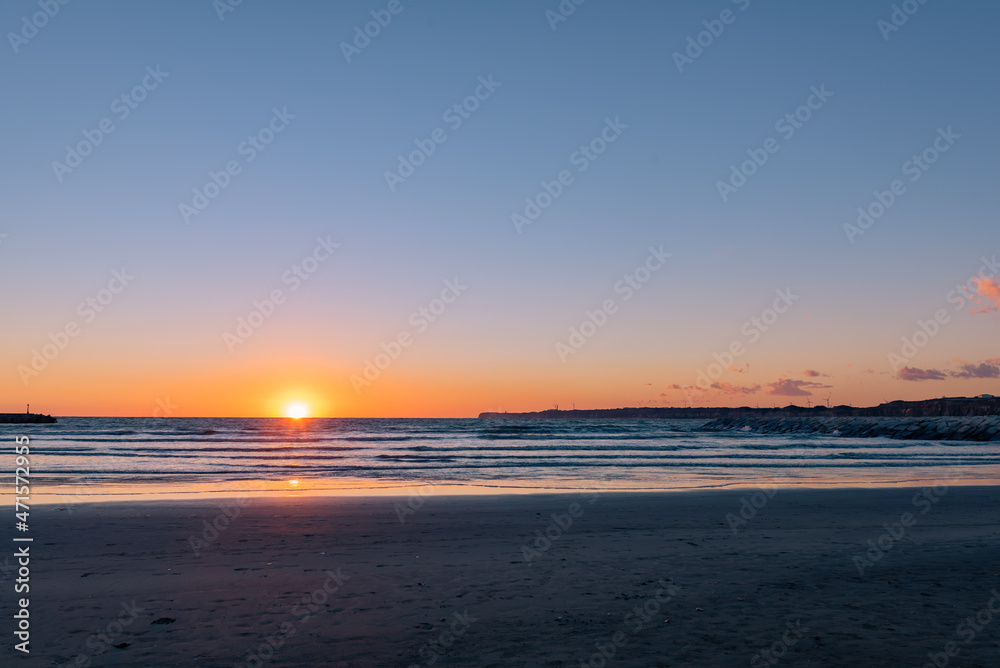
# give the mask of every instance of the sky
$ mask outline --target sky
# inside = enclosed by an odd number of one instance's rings
[[[876,404],[886,400],[1000,394],[1000,300],[996,121],[999,6],[990,2],[803,2],[747,0],[700,2],[435,2],[431,0],[289,3],[223,0],[118,3],[11,0],[0,5],[0,197],[0,339],[0,409],[69,415],[281,416],[298,402],[313,416],[470,417],[482,412],[631,406]]]

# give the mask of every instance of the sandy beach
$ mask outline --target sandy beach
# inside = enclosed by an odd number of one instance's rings
[[[24,666],[605,666],[928,665],[996,666],[1000,646],[1000,521],[1000,487],[943,487],[932,489],[753,490],[654,494],[597,494],[399,498],[260,498],[35,507],[30,569],[31,654],[16,661]],[[11,627],[12,598],[4,596],[4,617]],[[17,575],[4,561],[5,590]]]

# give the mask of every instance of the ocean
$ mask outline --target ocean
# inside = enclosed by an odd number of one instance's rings
[[[701,420],[511,420],[449,419],[123,418],[65,417],[50,425],[0,425],[0,433],[13,444],[15,435],[30,437],[32,489],[54,503],[63,497],[81,500],[152,496],[170,493],[199,495],[249,492],[340,493],[345,492],[402,493],[410,487],[431,486],[453,493],[468,491],[518,492],[596,489],[643,491],[776,485],[833,486],[916,485],[945,481],[958,485],[1000,482],[1000,443],[757,434],[751,431],[705,431]]]

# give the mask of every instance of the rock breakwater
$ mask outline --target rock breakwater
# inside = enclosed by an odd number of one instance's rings
[[[712,420],[704,425],[703,429],[716,431],[731,430],[745,430],[760,433],[777,434],[812,433],[848,437],[884,437],[917,440],[1000,441],[1000,416],[964,416],[960,417],[921,417],[905,418],[883,417],[787,417],[779,418],[729,417]]]

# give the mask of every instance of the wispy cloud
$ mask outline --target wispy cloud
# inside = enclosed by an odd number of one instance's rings
[[[946,374],[940,370],[930,369],[922,369],[905,366],[897,372],[897,376],[900,380],[913,381],[936,380],[945,380]]]
[[[710,385],[710,388],[717,390],[727,395],[754,394],[761,390],[761,386],[757,384],[750,386],[735,385],[724,381],[720,382],[715,382]]]
[[[665,389],[670,390],[689,392],[693,392],[708,398],[717,397],[721,395],[748,395],[757,393],[762,389],[759,384],[747,385],[738,385],[722,381],[712,382],[707,389],[705,389],[692,385],[670,384]],[[665,393],[659,396],[667,396]]]
[[[831,388],[832,386],[818,382],[787,379],[782,378],[773,382],[768,383],[768,389],[766,394],[777,396],[812,396],[810,389],[818,389]]]
[[[801,374],[808,377],[828,377],[829,374],[822,373],[818,371],[810,369],[805,369]]]

